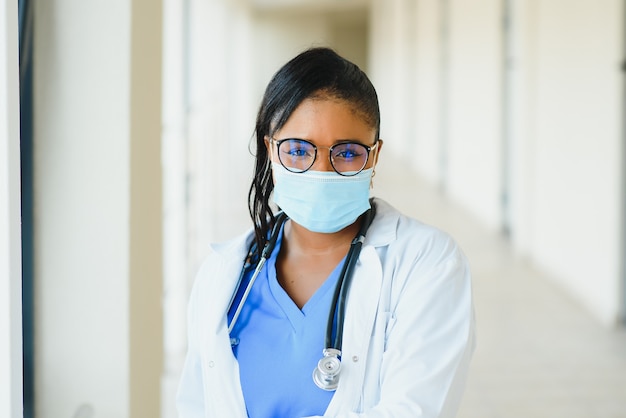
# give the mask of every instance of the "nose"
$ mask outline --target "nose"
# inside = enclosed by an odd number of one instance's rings
[[[311,166],[311,170],[316,171],[335,171],[331,163],[330,156],[330,149],[327,147],[321,147],[317,146],[317,153],[316,158],[312,167]]]

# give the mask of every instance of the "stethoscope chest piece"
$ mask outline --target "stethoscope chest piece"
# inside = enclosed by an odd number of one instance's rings
[[[331,348],[327,348],[323,350],[323,358],[319,360],[318,364],[313,373],[313,379],[316,385],[321,389],[328,391],[332,391],[336,389],[338,385],[341,366],[340,358],[341,354],[339,350]]]

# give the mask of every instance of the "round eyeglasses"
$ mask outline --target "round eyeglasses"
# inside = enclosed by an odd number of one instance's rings
[[[276,143],[279,161],[287,170],[296,173],[302,173],[310,169],[313,165],[317,156],[318,148],[325,148],[329,150],[329,156],[331,165],[336,172],[343,176],[352,176],[361,172],[367,164],[370,152],[378,146],[379,140],[372,146],[367,146],[358,142],[352,142],[348,141],[335,144],[330,147],[319,147],[307,140],[302,139],[290,138],[277,140],[272,138],[270,140]]]

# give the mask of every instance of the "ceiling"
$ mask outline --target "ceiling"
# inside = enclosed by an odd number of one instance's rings
[[[369,6],[370,0],[247,0],[255,10],[263,12],[338,12],[358,10],[364,10]]]

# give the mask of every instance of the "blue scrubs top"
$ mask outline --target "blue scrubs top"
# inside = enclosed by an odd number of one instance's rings
[[[313,381],[312,374],[323,354],[327,322],[333,293],[343,264],[342,260],[322,285],[300,310],[277,281],[276,260],[282,240],[282,230],[274,250],[254,284],[231,334],[231,341],[236,342],[232,349],[239,363],[241,384],[249,418],[301,417],[324,414],[335,391],[326,391],[318,388]],[[251,271],[245,277],[228,315],[230,322],[245,288],[252,275]]]

